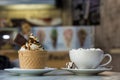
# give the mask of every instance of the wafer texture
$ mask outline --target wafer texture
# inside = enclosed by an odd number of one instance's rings
[[[33,51],[28,50],[24,51],[18,51],[19,55],[20,67],[22,69],[43,69],[45,67],[47,59],[47,51],[41,51],[37,50]]]

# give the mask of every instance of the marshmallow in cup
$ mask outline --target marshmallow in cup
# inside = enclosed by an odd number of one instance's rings
[[[110,54],[104,54],[104,51],[98,48],[97,49],[93,48],[87,49],[80,48],[78,49],[73,49],[69,51],[69,55],[71,62],[72,62],[76,65],[78,69],[93,69],[99,67],[108,65],[112,60],[112,58]],[[109,58],[108,62],[104,63],[105,64],[100,64],[103,60],[105,57],[109,57]]]

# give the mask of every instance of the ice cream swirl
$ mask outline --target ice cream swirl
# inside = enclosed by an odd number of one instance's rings
[[[32,32],[29,36],[29,38],[25,45],[22,46],[20,50],[37,50],[44,51],[44,50],[43,46],[42,46],[37,38],[38,37],[33,36]]]

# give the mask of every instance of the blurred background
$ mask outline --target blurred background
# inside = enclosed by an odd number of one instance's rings
[[[109,53],[112,55],[113,59],[112,63],[107,66],[113,66],[113,71],[120,71],[119,66],[120,68],[120,35],[119,37],[120,31],[120,1],[118,0],[0,0],[0,69],[2,69],[10,67],[19,67],[18,56],[18,52],[17,52],[20,48],[21,47],[16,44],[15,45],[14,39],[17,33],[21,33],[27,40],[29,34],[32,33],[36,36],[37,36],[40,42],[48,52],[49,54],[47,65],[49,67],[55,67],[60,68],[65,66],[65,63],[69,61],[69,58],[68,51],[72,49],[83,48],[100,48],[106,52],[104,53]],[[103,61],[104,63],[107,59]],[[13,64],[8,64],[11,63]]]

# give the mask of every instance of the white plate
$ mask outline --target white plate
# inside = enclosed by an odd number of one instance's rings
[[[103,68],[91,69],[74,69],[62,68],[62,70],[65,70],[73,73],[79,75],[91,75],[100,73],[106,71],[112,70],[112,68],[108,68],[102,67]]]
[[[16,68],[12,68],[10,69],[3,69],[6,71],[17,74],[30,75],[38,75],[46,73],[57,69],[53,68],[49,68],[41,69],[24,69]]]

